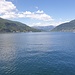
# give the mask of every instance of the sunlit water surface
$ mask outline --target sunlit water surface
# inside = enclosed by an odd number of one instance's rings
[[[0,75],[75,75],[75,33],[60,33],[56,32],[58,33],[45,32],[42,32],[38,33],[10,33],[0,34]]]

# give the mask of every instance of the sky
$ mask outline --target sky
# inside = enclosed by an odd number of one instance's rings
[[[12,20],[14,21],[18,21],[26,24],[30,26],[47,26],[52,25],[56,26],[62,23],[68,22],[75,19],[75,0],[0,0],[0,17],[6,19]]]

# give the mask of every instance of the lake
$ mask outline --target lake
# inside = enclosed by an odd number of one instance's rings
[[[0,75],[75,75],[75,33],[59,32],[36,32],[34,33],[8,33],[0,34]]]

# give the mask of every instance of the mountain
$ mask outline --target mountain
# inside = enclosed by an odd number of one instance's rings
[[[51,25],[52,26],[33,26],[33,28],[38,29],[44,31],[50,31],[55,27]]]
[[[0,32],[39,32],[40,30],[32,28],[28,26],[27,25],[20,22],[14,21],[9,20],[0,18]]]
[[[50,31],[59,32],[75,32],[75,20],[72,20],[72,21],[65,23],[61,24],[57,26],[53,29]]]

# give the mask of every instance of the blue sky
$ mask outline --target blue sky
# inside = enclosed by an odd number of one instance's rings
[[[71,20],[75,19],[75,0],[0,0],[0,9],[1,7],[0,13],[0,17],[7,19],[13,20],[15,21],[19,21],[26,24],[30,26],[42,26],[53,25],[55,26],[65,22],[67,22]]]

